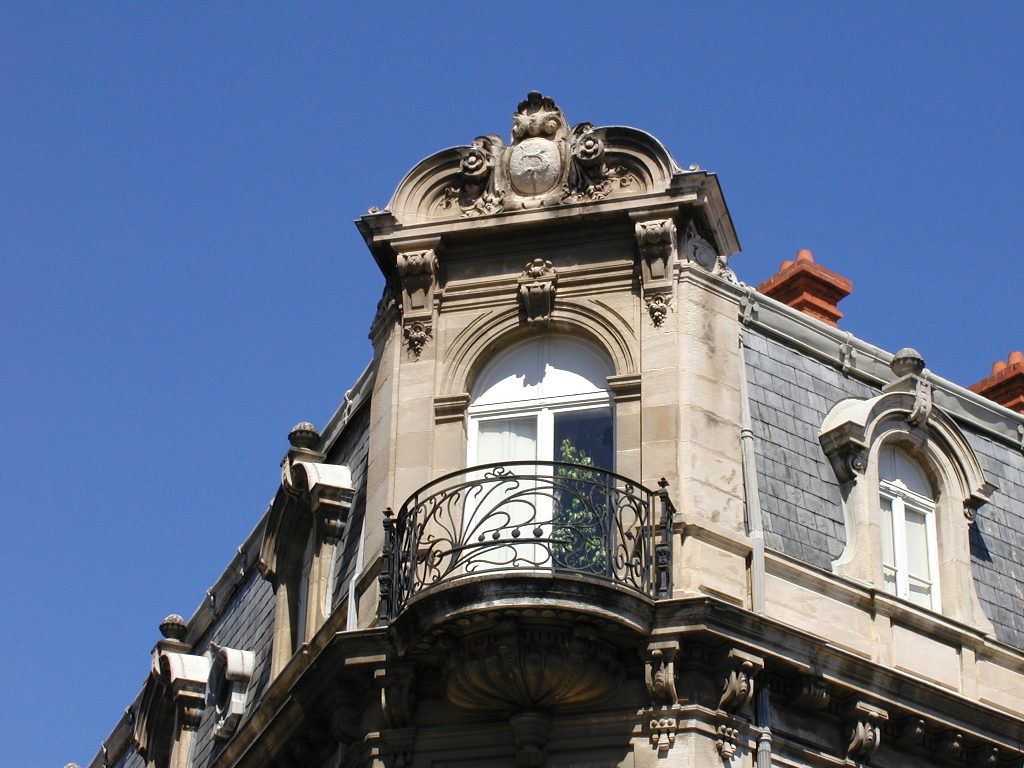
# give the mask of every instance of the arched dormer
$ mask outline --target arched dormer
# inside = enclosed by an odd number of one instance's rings
[[[969,528],[978,507],[987,502],[996,487],[986,479],[979,460],[955,422],[931,403],[931,387],[924,373],[924,362],[914,350],[904,349],[893,358],[892,367],[898,378],[874,398],[844,400],[834,406],[822,423],[818,438],[841,484],[847,544],[832,570],[892,592],[897,576],[883,554],[890,536],[900,537],[899,517],[885,501],[903,496],[896,508],[912,506],[922,515],[931,510],[935,518],[922,522],[934,531],[922,534],[933,539],[934,591],[942,596],[933,602],[913,601],[968,624],[991,632],[992,624],[983,612],[975,587],[971,566]]]
[[[318,451],[321,436],[311,424],[304,422],[295,427],[288,436],[292,446],[282,464],[282,481],[268,516],[258,566],[262,574],[273,583],[275,591],[275,618],[272,657],[272,675],[278,674],[302,645],[310,640],[329,615],[333,591],[332,566],[335,549],[346,533],[354,492],[350,470],[347,466],[322,463],[325,455]]]

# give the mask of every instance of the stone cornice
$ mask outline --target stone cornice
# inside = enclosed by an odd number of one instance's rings
[[[787,669],[794,674],[811,672],[808,660],[816,662],[814,673],[826,680],[831,690],[844,697],[867,700],[897,716],[919,714],[931,723],[998,746],[1001,754],[1022,756],[1020,745],[1024,735],[1024,720],[1000,709],[979,702],[908,673],[896,670],[838,647],[811,633],[710,597],[698,597],[661,601],[657,605],[655,638],[680,638],[681,645],[710,636],[731,647],[738,647],[762,657],[769,668]]]

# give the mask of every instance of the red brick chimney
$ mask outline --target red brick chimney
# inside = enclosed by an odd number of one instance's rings
[[[757,287],[758,291],[777,300],[834,326],[843,314],[837,307],[837,303],[852,292],[852,282],[834,272],[815,263],[811,250],[802,249],[797,252],[795,260],[786,260],[781,263],[779,272]]]
[[[990,399],[1012,410],[1024,414],[1024,352],[1014,351],[1009,356],[1007,361],[998,360],[993,363],[990,375],[968,388],[974,392]]]

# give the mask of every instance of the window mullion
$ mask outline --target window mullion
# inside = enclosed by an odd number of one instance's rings
[[[896,569],[897,595],[902,598],[907,598],[909,594],[909,586],[906,537],[905,526],[905,508],[904,501],[901,496],[895,495],[891,502],[892,514],[894,561]]]

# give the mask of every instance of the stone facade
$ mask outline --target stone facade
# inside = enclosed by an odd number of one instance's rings
[[[532,92],[517,108],[509,143],[492,134],[425,159],[404,178],[388,206],[356,222],[387,283],[370,331],[374,358],[322,432],[305,422],[292,429],[275,500],[192,619],[164,622],[148,682],[91,764],[207,768],[510,765],[522,768],[602,766],[1020,766],[1024,760],[1024,453],[1024,418],[929,372],[909,350],[893,356],[738,282],[728,264],[739,245],[715,174],[679,168],[658,140],[636,129],[569,124],[553,100]],[[881,450],[896,445],[921,466],[934,490],[929,522],[937,533],[928,607],[890,588],[883,543]],[[493,398],[510,387],[525,394],[513,402]]]

